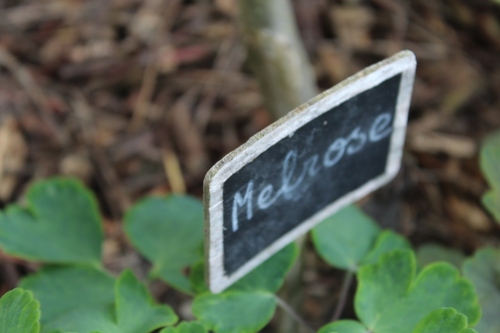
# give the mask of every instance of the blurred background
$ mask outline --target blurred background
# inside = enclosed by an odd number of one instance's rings
[[[0,0],[0,207],[22,200],[25,189],[35,180],[56,175],[77,176],[97,194],[106,223],[105,263],[111,270],[136,265],[141,259],[127,246],[118,224],[128,206],[140,198],[150,194],[187,193],[201,197],[203,176],[213,164],[273,121],[247,59],[247,52],[241,35],[238,0]],[[469,254],[482,245],[499,245],[500,229],[481,205],[480,199],[487,187],[478,165],[478,149],[484,137],[500,127],[500,2],[492,0],[294,0],[293,5],[300,35],[313,69],[319,91],[325,90],[365,67],[405,49],[415,52],[418,63],[402,169],[397,179],[362,202],[363,207],[383,225],[408,236],[415,246],[435,242]],[[311,251],[306,260],[304,314],[314,324],[321,324],[336,300],[328,296],[338,287],[339,277]],[[0,286],[2,293],[11,288],[19,276],[33,269],[30,264],[16,262],[0,255]]]

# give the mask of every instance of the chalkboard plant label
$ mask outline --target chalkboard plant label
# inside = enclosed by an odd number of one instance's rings
[[[257,134],[240,147],[223,158],[207,174],[204,185],[205,214],[207,234],[206,249],[209,289],[216,293],[222,291],[286,245],[344,206],[359,199],[390,181],[398,173],[403,148],[407,118],[415,73],[416,61],[411,51],[403,51],[390,58],[367,68],[294,110]]]

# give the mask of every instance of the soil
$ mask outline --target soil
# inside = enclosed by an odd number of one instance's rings
[[[149,265],[129,245],[121,230],[121,219],[129,206],[144,196],[184,192],[201,198],[203,177],[211,166],[254,134],[271,123],[256,81],[247,64],[245,49],[238,31],[237,0],[106,0],[62,0],[42,1],[0,0],[0,209],[13,202],[22,202],[26,189],[37,180],[58,175],[77,177],[93,190],[98,198],[105,223],[104,262],[113,273],[130,266],[144,277]],[[428,243],[436,243],[469,255],[482,246],[500,244],[500,227],[481,205],[481,196],[488,190],[477,159],[482,139],[500,127],[500,5],[498,1],[429,0],[295,0],[294,4],[299,28],[315,72],[320,90],[325,90],[358,71],[403,49],[413,50],[418,61],[402,170],[393,182],[362,201],[363,208],[385,227],[393,229],[408,237],[415,247]],[[318,328],[332,317],[344,274],[328,266],[307,246],[303,275],[304,297],[300,311],[313,327]],[[37,265],[9,257],[0,252],[0,295],[16,286],[20,278],[37,269]],[[189,317],[189,300],[157,280],[151,286],[155,297],[170,304],[185,318]],[[348,301],[344,316],[352,316],[352,301]]]

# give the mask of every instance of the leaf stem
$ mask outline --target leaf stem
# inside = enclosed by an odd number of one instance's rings
[[[286,312],[293,319],[304,327],[306,328],[306,330],[312,333],[313,333],[317,332],[290,306],[282,299],[279,296],[275,295],[275,296],[278,306],[280,306],[282,310]]]
[[[344,277],[339,298],[339,300],[335,309],[332,319],[332,321],[336,321],[339,320],[345,307],[346,302],[349,290],[354,276],[354,272],[352,271],[347,271],[344,276]]]

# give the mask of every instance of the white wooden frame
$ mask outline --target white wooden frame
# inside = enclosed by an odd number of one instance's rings
[[[244,144],[226,156],[208,171],[204,181],[205,221],[206,234],[205,251],[206,255],[207,279],[210,290],[215,293],[221,292],[285,246],[345,205],[356,201],[392,180],[399,170],[405,136],[407,118],[415,74],[416,62],[414,54],[409,51],[402,51],[394,56],[367,68],[342,82],[295,109],[282,118],[253,136]],[[279,141],[309,122],[342,103],[400,73],[402,74],[393,123],[393,130],[390,141],[390,146],[385,173],[369,181],[360,187],[340,198],[298,225],[251,259],[231,275],[227,276],[224,271],[223,226],[223,184],[231,176]]]

